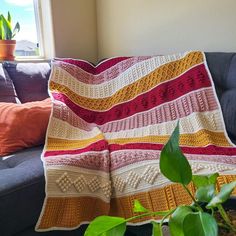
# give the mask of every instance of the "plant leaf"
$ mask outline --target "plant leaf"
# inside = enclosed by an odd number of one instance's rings
[[[106,236],[123,236],[125,234],[126,228],[126,223],[123,223],[119,225],[110,230],[105,233]]]
[[[126,221],[124,218],[118,217],[104,216],[100,216],[96,218],[91,222],[86,230],[84,235],[87,236],[100,236],[105,233],[105,235],[113,235],[110,233],[114,232],[117,234],[112,234],[118,236],[123,236],[124,233],[126,228]],[[114,229],[115,227],[116,229],[116,230]]]
[[[234,181],[228,184],[224,184],[221,189],[219,193],[212,199],[206,207],[206,208],[210,209],[208,208],[216,207],[217,205],[222,203],[226,201],[230,196],[236,186],[236,181]]]
[[[7,19],[10,24],[11,24],[11,16],[9,10],[8,13],[8,18]]]
[[[179,121],[168,142],[166,143],[161,152],[160,157],[160,169],[163,175],[167,178],[173,182],[175,182],[180,183],[185,185],[189,184],[192,178],[192,171],[189,163],[186,158],[183,154],[179,146]]]
[[[169,225],[171,234],[173,236],[184,236],[183,227],[183,223],[185,216],[191,213],[192,213],[192,209],[188,206],[180,206],[176,208],[176,209],[172,215],[169,221]]]
[[[213,184],[215,185],[217,180],[217,177],[220,175],[217,173],[213,173],[215,174],[207,175],[194,175],[192,176],[192,180],[194,184],[197,188],[202,187]]]
[[[1,15],[3,28],[4,34],[3,40],[11,40],[12,38],[12,34],[11,25],[6,19],[3,15]]]
[[[203,212],[194,212],[196,213],[191,213],[185,216],[183,223],[183,227],[184,235],[199,236],[218,236],[218,227],[216,221],[213,216],[207,213]]]
[[[15,26],[12,34],[12,38],[14,38],[16,34],[20,31],[20,24],[17,22]]]
[[[134,200],[134,205],[133,212],[137,213],[140,212],[149,212],[149,210],[142,206],[142,205],[138,200]]]
[[[162,236],[162,229],[160,223],[159,223],[152,221],[153,228],[152,229],[152,236]]]
[[[213,184],[204,186],[198,188],[195,195],[197,200],[201,202],[207,202],[207,203],[211,201],[211,200],[215,195],[215,184]]]
[[[1,41],[4,37],[4,30],[3,26],[2,15],[0,15],[0,39]]]

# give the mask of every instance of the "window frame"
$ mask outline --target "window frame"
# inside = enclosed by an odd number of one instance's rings
[[[17,61],[28,61],[33,60],[31,61],[38,60],[46,60],[45,53],[44,40],[42,22],[42,13],[41,0],[32,0],[33,2],[34,11],[35,23],[36,30],[38,42],[39,44],[39,55],[37,56],[16,56],[15,59]]]

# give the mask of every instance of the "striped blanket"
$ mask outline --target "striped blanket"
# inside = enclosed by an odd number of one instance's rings
[[[60,59],[52,61],[52,70],[49,85],[50,94],[53,101],[53,108],[48,128],[46,142],[42,156],[45,170],[46,184],[46,195],[43,208],[36,227],[36,231],[45,231],[55,229],[74,229],[100,215],[113,215],[127,218],[133,216],[132,208],[134,199],[139,199],[144,206],[154,211],[167,210],[181,204],[187,204],[192,201],[180,185],[170,183],[159,171],[159,159],[160,151],[170,136],[179,120],[180,124],[180,146],[190,162],[194,174],[207,174],[219,171],[218,186],[236,179],[236,149],[227,136],[220,107],[216,95],[211,77],[206,64],[205,55],[201,52],[188,52],[169,56],[137,57],[121,57],[105,60],[95,67],[89,63],[81,60],[66,59]],[[137,225],[147,221],[151,218],[143,218],[132,222]],[[194,193],[194,186],[190,184],[190,190]]]

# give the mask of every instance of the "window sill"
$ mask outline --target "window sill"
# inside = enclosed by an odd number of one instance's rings
[[[16,57],[14,61],[17,62],[47,62],[51,60],[49,58],[41,57],[36,57],[30,56],[32,57]]]

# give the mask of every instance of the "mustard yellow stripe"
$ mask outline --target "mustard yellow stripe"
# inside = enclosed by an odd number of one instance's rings
[[[225,136],[223,132],[214,132],[206,130],[201,130],[197,132],[192,134],[182,134],[180,137],[180,145],[187,146],[200,147],[212,144],[212,145],[223,146],[231,146]],[[140,143],[154,143],[163,144],[167,142],[170,136],[168,135],[164,135],[162,136],[149,136],[132,138],[114,139],[108,140],[109,145],[110,144],[119,144]]]
[[[148,191],[117,198],[112,198],[110,204],[107,203],[96,197],[83,196],[77,197],[47,197],[45,204],[44,211],[37,227],[40,230],[49,229],[53,227],[74,228],[78,226],[81,222],[93,220],[97,215],[108,215],[129,218],[136,215],[133,210],[134,199],[138,199],[146,208],[152,211],[164,211],[172,209],[178,206],[191,204],[192,200],[188,194],[180,184],[172,184]],[[217,182],[218,187],[236,180],[236,175],[226,175],[218,177]],[[143,222],[152,219],[161,219],[160,215],[156,217],[150,216],[139,218],[133,221],[134,223]],[[191,182],[188,186],[192,194],[194,194],[196,190]],[[232,195],[236,197],[236,188]]]
[[[85,222],[92,221],[96,216],[101,215],[108,215],[110,206],[109,204],[96,197],[84,196],[79,197],[75,196],[73,197],[47,197],[45,204],[43,213],[37,226],[37,230],[49,230],[55,227],[60,227],[70,229],[77,228],[81,222]],[[76,235],[83,235],[81,234],[73,234]]]
[[[158,211],[164,211],[169,210],[181,205],[188,205],[192,203],[192,200],[189,195],[185,190],[180,184],[171,184],[164,187],[159,188],[144,192],[133,194],[127,196],[116,198],[112,198],[111,201],[110,215],[128,218],[132,217],[136,214],[132,211],[134,199],[139,199],[140,202],[142,202],[143,206],[150,210],[155,212]],[[220,175],[217,180],[217,187],[220,188],[224,184],[226,184],[236,180],[236,175]],[[148,216],[148,217],[136,219],[136,220],[132,222],[141,222],[152,219],[160,219],[163,217],[156,217]],[[188,186],[190,192],[194,195],[196,190],[192,182]],[[236,188],[232,195],[236,197]]]
[[[231,145],[226,138],[223,132],[214,132],[206,130],[201,130],[193,134],[182,134],[180,137],[180,145],[187,146],[200,147],[208,145],[213,145],[229,147]],[[91,144],[100,140],[104,140],[104,135],[100,134],[90,139],[82,140],[68,140],[64,139],[48,138],[47,146],[46,148],[48,151],[53,150],[66,150],[83,148]],[[107,140],[109,144],[120,144],[120,145],[132,143],[152,143],[163,144],[167,142],[170,136],[168,134],[163,136],[149,136],[133,138],[113,139]]]
[[[77,149],[84,148],[91,144],[104,139],[104,135],[100,134],[90,139],[76,140],[71,140],[52,138],[48,138],[47,141],[46,149],[47,151],[58,150],[64,150]]]
[[[168,63],[161,66],[152,72],[133,83],[121,89],[115,93],[110,97],[97,99],[89,98],[84,97],[77,94],[72,91],[67,87],[54,82],[50,81],[49,85],[51,92],[57,92],[65,94],[68,97],[75,103],[85,108],[92,110],[104,111],[109,109],[113,106],[120,103],[128,101],[132,99],[140,94],[145,92],[153,88],[162,82],[167,81],[173,78],[178,76],[188,69],[202,62],[203,62],[203,56],[201,52],[195,52],[187,54],[187,56],[179,60]]]

